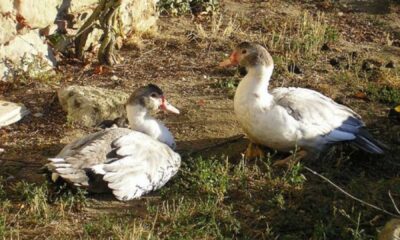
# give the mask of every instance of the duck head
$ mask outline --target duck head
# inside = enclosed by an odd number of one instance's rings
[[[181,113],[177,108],[170,104],[166,99],[162,90],[157,86],[153,84],[146,85],[148,86],[141,87],[134,91],[130,97],[127,102],[127,106],[131,105],[132,106],[139,106],[144,108],[148,111],[152,113],[156,113],[160,111],[169,112],[177,114]]]
[[[271,56],[267,50],[259,44],[247,42],[242,42],[236,46],[229,58],[219,64],[220,67],[238,66],[245,67],[247,70],[253,67],[261,66],[266,67],[273,67],[273,60]]]

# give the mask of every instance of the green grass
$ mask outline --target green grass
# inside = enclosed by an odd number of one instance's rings
[[[372,100],[381,102],[383,103],[396,104],[400,103],[400,89],[388,86],[382,86],[375,84],[369,84],[367,91]]]
[[[307,11],[304,11],[304,13],[295,17],[291,17],[285,20],[283,24],[275,25],[276,23],[268,18],[267,17],[263,23],[263,28],[268,29],[269,35],[261,35],[261,39],[258,39],[271,50],[284,53],[282,54],[289,60],[295,61],[299,59],[313,59],[321,50],[323,44],[334,42],[338,40],[339,34],[337,30],[332,26],[326,23],[326,18],[324,13],[318,12],[314,15]]]
[[[306,176],[302,164],[298,163],[287,169],[273,168],[272,163],[279,157],[274,155],[253,161],[242,158],[234,161],[224,156],[216,157],[204,157],[200,156],[184,158],[181,169],[176,176],[152,197],[136,201],[144,203],[144,208],[139,209],[129,204],[111,212],[101,210],[91,213],[90,209],[98,207],[102,208],[107,207],[109,203],[88,199],[83,192],[73,192],[56,193],[46,185],[40,185],[23,182],[5,188],[0,207],[0,234],[5,238],[46,234],[42,229],[52,229],[53,235],[69,239],[79,238],[90,239],[250,239],[373,239],[376,229],[364,223],[378,214],[373,211],[365,212],[365,208],[356,204],[334,190],[328,185]],[[365,173],[361,173],[347,184],[348,190],[368,201],[380,204],[376,199],[383,199],[389,186],[393,194],[399,194],[396,182],[379,181],[365,185]],[[329,177],[338,181],[344,173],[331,171]],[[53,223],[64,224],[69,227],[58,228]],[[369,191],[374,191],[373,197]],[[27,233],[24,229],[31,229]]]

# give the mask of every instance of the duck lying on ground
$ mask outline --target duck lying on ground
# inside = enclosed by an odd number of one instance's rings
[[[164,124],[152,117],[151,113],[161,110],[179,114],[179,110],[167,102],[161,89],[155,85],[151,84],[137,89],[130,97],[126,105],[128,121],[131,129],[115,127],[90,134],[67,145],[55,158],[51,158],[46,167],[52,174],[53,181],[61,177],[65,181],[75,186],[84,188],[91,192],[99,193],[112,191],[116,198],[120,200],[128,200],[137,198],[153,190],[161,188],[179,169],[181,162],[181,156],[172,150],[175,148],[175,142],[171,133]]]
[[[290,151],[298,147],[302,150],[296,154],[300,157],[317,158],[321,152],[331,145],[340,142],[350,142],[359,148],[370,153],[383,154],[385,146],[374,139],[365,129],[361,117],[348,107],[337,103],[322,94],[310,89],[290,87],[286,88],[276,88],[269,91],[268,87],[274,66],[272,57],[265,48],[258,44],[243,42],[237,46],[229,58],[219,65],[223,67],[237,65],[244,66],[248,72],[237,88],[234,99],[234,110],[238,120],[252,143],[263,145],[281,151]],[[253,155],[250,143],[247,153],[248,157]]]

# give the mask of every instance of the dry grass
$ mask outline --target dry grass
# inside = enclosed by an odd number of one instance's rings
[[[207,39],[218,40],[222,41],[232,36],[233,33],[237,33],[239,31],[239,27],[236,20],[236,17],[232,17],[228,20],[224,22],[224,16],[222,15],[213,15],[210,22],[205,26],[202,25],[204,24],[196,24],[196,31],[198,35],[201,39]]]

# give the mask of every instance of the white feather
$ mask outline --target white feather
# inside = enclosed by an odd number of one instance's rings
[[[259,66],[248,68],[248,73],[240,83],[236,91],[234,102],[234,107],[236,115],[243,128],[253,142],[259,143],[281,151],[288,151],[293,149],[297,146],[309,148],[321,149],[328,143],[338,141],[353,140],[357,131],[363,124],[359,116],[350,109],[342,105],[336,103],[331,99],[313,90],[301,88],[278,88],[274,89],[270,92],[267,90],[273,67]],[[353,125],[344,123],[350,119]]]

